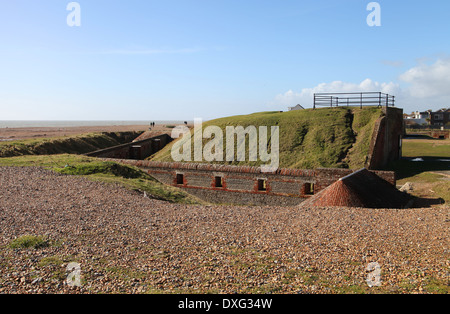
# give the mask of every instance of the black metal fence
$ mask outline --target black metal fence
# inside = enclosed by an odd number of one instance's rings
[[[319,106],[328,107],[351,106],[360,106],[361,108],[364,106],[373,106],[384,107],[395,106],[395,96],[379,92],[361,92],[359,93],[318,93],[314,94],[314,109]]]

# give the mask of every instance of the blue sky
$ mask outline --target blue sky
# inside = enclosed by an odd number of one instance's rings
[[[0,5],[0,120],[192,120],[197,117],[206,119],[271,110],[284,110],[298,103],[310,108],[313,92],[383,91],[397,96],[397,105],[406,111],[447,108],[450,103],[450,2],[446,0],[417,1],[413,0],[377,1],[381,7],[381,27],[369,27],[366,22],[368,1],[364,0],[239,0],[188,0],[128,1],[80,0],[81,26],[69,27],[66,21],[68,14],[66,0],[4,0]]]

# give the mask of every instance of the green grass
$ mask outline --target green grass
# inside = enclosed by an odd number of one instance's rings
[[[431,198],[437,199],[439,198],[443,200],[446,204],[450,204],[450,178],[438,173],[435,173],[431,171],[427,171],[409,176],[405,176],[399,180],[396,184],[400,186],[408,182],[413,183],[414,190],[410,193],[418,197]],[[411,165],[412,167],[415,165]]]
[[[146,192],[150,197],[175,203],[192,204],[196,204],[205,203],[198,199],[176,188],[165,185],[156,180],[148,174],[135,167],[112,162],[107,162],[94,158],[77,155],[64,154],[62,155],[55,155],[25,156],[5,158],[0,158],[0,166],[13,166],[26,167],[30,166],[41,167],[60,173],[68,175],[72,175],[83,176],[91,180],[105,182],[115,184],[119,184],[131,190]]]
[[[139,132],[113,132],[111,133],[105,132],[103,133],[92,133],[74,136],[49,138],[42,138],[22,140],[6,142],[0,142],[0,157],[10,157],[28,155],[41,155],[62,154],[66,153],[71,154],[82,154],[130,142],[140,134]]]
[[[355,143],[349,152],[347,156],[349,167],[352,169],[362,168],[366,161],[366,157],[369,155],[370,144],[376,121],[378,120],[381,114],[380,109],[374,108],[368,107],[370,108],[357,109],[353,109],[354,120],[353,121],[353,129],[356,134],[356,139]]]
[[[427,283],[425,286],[425,291],[436,294],[449,294],[450,292],[450,288],[447,280],[447,283],[440,281],[433,277],[429,278],[428,277]]]
[[[413,195],[420,197],[444,200],[447,204],[450,203],[450,178],[444,175],[444,171],[450,170],[450,162],[441,161],[444,159],[450,159],[450,140],[438,140],[430,138],[423,139],[405,139],[403,142],[403,153],[404,159],[391,163],[388,169],[396,171],[398,180],[397,184],[400,185],[410,182],[414,184],[414,188]],[[416,162],[410,160],[413,158],[420,158],[425,161]]]
[[[450,159],[450,142],[447,140],[435,140],[431,139],[429,140],[409,140],[405,146],[404,144],[403,151],[403,157],[435,157],[446,158]]]
[[[59,256],[49,256],[41,259],[38,264],[39,267],[54,266],[60,266],[64,263],[63,259]]]
[[[49,242],[42,236],[28,235],[24,235],[10,242],[9,247],[13,249],[27,249],[32,248],[37,249],[49,246]]]
[[[217,126],[222,130],[224,138],[224,151],[226,151],[226,126],[242,127],[255,126],[258,130],[260,126],[267,126],[270,131],[270,126],[279,126],[280,152],[280,168],[310,169],[323,167],[356,168],[364,167],[375,122],[382,114],[380,109],[370,107],[365,109],[330,108],[284,112],[264,112],[218,119],[202,123],[204,128],[211,126]],[[171,149],[176,140],[157,153],[150,160],[161,161],[173,161],[171,155]],[[242,165],[259,166],[266,163],[259,159],[255,162],[249,161],[248,154],[249,148],[246,144],[246,161],[220,162],[235,165]],[[192,141],[191,149],[193,161],[194,150]],[[204,139],[203,146],[211,140]]]

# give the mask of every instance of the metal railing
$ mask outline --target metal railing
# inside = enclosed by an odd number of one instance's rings
[[[364,106],[373,106],[384,107],[395,106],[395,96],[379,92],[361,92],[359,93],[318,93],[314,94],[314,109],[319,106],[328,107],[351,106],[360,106],[361,108]]]

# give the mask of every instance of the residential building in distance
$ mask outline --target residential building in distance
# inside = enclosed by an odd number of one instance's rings
[[[435,112],[431,112],[430,117],[430,124],[434,126],[443,126],[447,125],[450,121],[450,109],[445,108]]]
[[[299,104],[294,107],[290,107],[288,108],[290,112],[291,111],[298,110],[302,110],[305,108],[303,107]]]
[[[426,111],[422,112],[417,111],[413,112],[409,115],[406,115],[405,119],[406,119],[407,124],[413,124],[424,125],[428,125],[430,122],[431,110]]]

